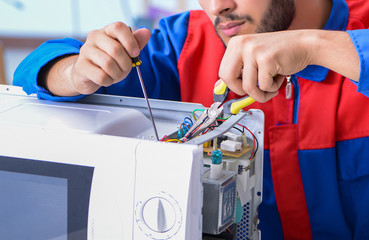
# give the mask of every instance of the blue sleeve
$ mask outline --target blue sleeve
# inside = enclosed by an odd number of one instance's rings
[[[360,30],[357,30],[347,31],[352,40],[353,43],[359,56],[361,69],[358,83],[357,84],[354,80],[353,82],[357,85],[357,91],[363,94],[368,97],[369,97],[369,29],[364,29]]]
[[[159,23],[159,28],[152,31],[151,39],[140,54],[140,58],[143,62],[140,68],[149,98],[172,100],[180,100],[180,87],[177,63],[187,36],[187,32],[189,17],[189,12],[187,12],[162,19]],[[40,98],[57,101],[74,101],[83,97],[83,95],[74,97],[62,97],[54,96],[37,84],[37,78],[42,67],[56,58],[64,55],[73,54],[78,54],[83,43],[73,39],[68,38],[64,39],[47,41],[28,56],[18,67],[14,75],[13,84],[21,86],[27,94],[36,93]],[[109,87],[102,87],[96,92],[99,93],[126,96],[143,97],[141,87],[135,69],[133,69],[126,79]]]
[[[82,43],[74,39],[68,38],[57,40],[51,40],[44,43],[23,60],[17,68],[14,74],[13,84],[18,86],[22,86],[24,91],[29,94],[36,93],[39,98],[42,98],[57,101],[74,101],[79,99],[84,96],[68,97],[58,97],[54,96],[49,92],[43,88],[39,86],[37,81],[40,70],[48,63],[56,58],[66,55],[71,54],[78,54]]]

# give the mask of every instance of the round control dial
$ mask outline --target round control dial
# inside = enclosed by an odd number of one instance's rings
[[[142,216],[145,223],[151,230],[161,233],[169,231],[175,224],[176,216],[175,210],[173,206],[170,202],[163,198],[159,197],[155,197],[148,200],[144,205],[142,211]]]
[[[137,225],[142,232],[148,237],[155,240],[164,239],[169,239],[176,235],[180,229],[182,224],[182,218],[183,218],[181,209],[178,203],[171,195],[166,193],[162,191],[156,196],[151,197],[145,201],[138,201],[136,204],[136,208],[135,212]]]

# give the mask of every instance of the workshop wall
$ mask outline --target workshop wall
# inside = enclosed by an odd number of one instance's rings
[[[110,23],[117,21],[122,21],[134,27],[139,27],[144,26],[150,28],[154,28],[157,24],[158,19],[164,16],[190,9],[199,9],[200,7],[196,0],[100,0],[0,0],[0,43],[3,47],[3,55],[5,71],[6,83],[11,84],[14,71],[21,61],[40,44],[46,40],[58,38],[71,37],[84,40],[88,32],[94,29],[98,29],[103,27]]]

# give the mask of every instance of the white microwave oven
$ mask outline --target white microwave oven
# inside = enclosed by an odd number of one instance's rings
[[[38,99],[33,96],[27,96],[17,87],[1,85],[0,93],[0,239],[52,239],[57,240],[92,239],[203,239],[203,183],[204,164],[209,160],[203,152],[203,139],[199,138],[191,144],[179,144],[156,141],[148,115],[145,109],[145,102],[141,99],[112,96],[94,95],[78,103],[52,102]],[[247,215],[254,224],[248,239],[260,239],[260,233],[257,228],[257,206],[261,203],[262,167],[263,116],[260,110],[253,110],[253,114],[244,114],[233,122],[229,120],[228,129],[238,121],[247,120],[252,131],[256,132],[259,151],[255,154],[260,160],[254,162],[253,175],[250,171],[239,175],[237,189],[242,198],[242,204],[252,204],[254,210]],[[204,107],[196,104],[151,100],[156,124],[160,136],[175,132],[185,117],[191,116],[194,109]],[[240,158],[236,165],[232,159],[226,166],[234,168],[247,165],[249,160]],[[226,129],[219,128],[214,134],[218,135]]]

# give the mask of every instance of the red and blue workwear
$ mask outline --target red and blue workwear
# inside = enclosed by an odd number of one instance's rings
[[[265,114],[265,136],[263,194],[263,201],[259,209],[260,227],[263,239],[271,240],[286,239],[310,239],[323,240],[354,239],[358,240],[369,239],[369,38],[369,0],[333,0],[333,8],[325,29],[332,30],[347,31],[350,36],[360,58],[361,70],[358,84],[334,72],[319,66],[311,66],[292,76],[293,90],[291,99],[286,99],[283,85],[279,95],[266,103],[253,103],[252,108],[260,108]],[[213,101],[212,91],[214,84],[218,79],[218,71],[225,48],[215,31],[211,22],[203,11],[190,11],[163,19],[158,29],[153,31],[151,39],[140,55],[142,61],[141,70],[149,97],[161,99],[201,103],[208,107]],[[27,93],[37,93],[39,98],[57,101],[76,101],[84,96],[58,97],[39,86],[37,82],[39,74],[47,64],[62,56],[79,53],[82,42],[70,38],[59,40],[52,40],[45,43],[27,57],[19,66],[14,77],[14,84],[22,86]],[[99,89],[97,93],[142,97],[142,92],[136,75],[133,71],[125,80],[111,86]]]

